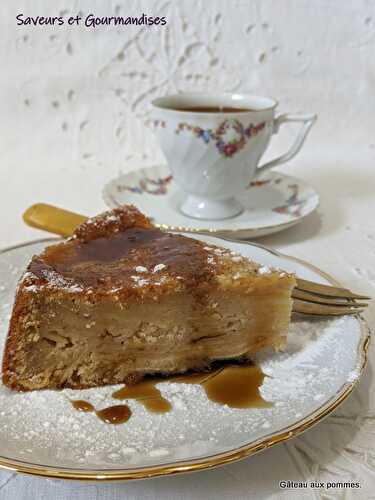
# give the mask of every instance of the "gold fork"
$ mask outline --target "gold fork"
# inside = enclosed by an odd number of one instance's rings
[[[357,314],[363,310],[368,305],[365,301],[371,299],[368,296],[356,294],[347,289],[313,282],[296,277],[297,285],[292,293],[293,301],[293,311],[299,313],[313,315],[330,316],[334,316],[350,314]],[[88,217],[46,204],[39,203],[34,205],[27,209],[23,215],[24,222],[32,227],[40,229],[62,236],[66,237],[72,234],[75,229],[87,219]]]

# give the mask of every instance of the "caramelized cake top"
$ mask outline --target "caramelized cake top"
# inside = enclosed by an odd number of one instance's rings
[[[157,296],[172,290],[176,291],[188,288],[195,294],[204,293],[205,287],[217,285],[219,273],[226,275],[230,269],[232,278],[236,279],[236,270],[243,270],[244,264],[247,277],[252,274],[261,274],[264,268],[228,250],[219,248],[185,236],[163,232],[153,226],[149,219],[132,206],[125,206],[105,213],[88,220],[77,228],[73,236],[66,241],[46,248],[42,254],[33,257],[22,282],[23,288],[27,291],[36,291],[46,288],[50,291],[67,291],[80,294],[84,293],[93,301],[97,295],[115,294],[123,299],[130,296],[142,296],[150,292]],[[267,269],[268,274],[279,276],[278,272]]]
[[[162,289],[188,287],[194,288],[213,279],[215,258],[209,259],[203,244],[196,240],[179,235],[163,232],[153,226],[148,218],[141,214],[135,207],[126,206],[105,213],[88,220],[77,229],[71,238],[65,242],[47,247],[42,254],[33,258],[28,268],[25,280],[29,286],[45,286],[69,289],[74,292],[87,291],[98,293],[118,292],[132,294],[138,290],[152,287]]]

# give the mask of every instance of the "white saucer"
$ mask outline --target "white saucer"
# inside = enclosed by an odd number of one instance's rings
[[[316,209],[319,203],[319,197],[316,191],[308,184],[296,178],[277,172],[269,172],[263,178],[252,183],[244,194],[240,195],[238,199],[245,209],[240,215],[227,220],[207,221],[197,220],[184,215],[179,209],[185,195],[179,189],[174,182],[167,165],[159,165],[152,167],[134,170],[111,181],[104,187],[103,197],[107,205],[112,208],[128,203],[136,205],[142,212],[151,217],[156,225],[171,230],[190,232],[208,232],[223,235],[229,235],[235,233],[236,238],[254,238],[277,232],[296,224]]]

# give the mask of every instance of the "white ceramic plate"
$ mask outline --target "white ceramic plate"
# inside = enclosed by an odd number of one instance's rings
[[[245,193],[237,197],[245,209],[243,213],[233,218],[219,221],[203,221],[190,218],[180,212],[179,208],[183,200],[184,196],[174,182],[167,165],[160,165],[133,171],[113,180],[104,187],[103,197],[107,205],[112,208],[128,203],[134,204],[144,213],[151,217],[156,225],[171,230],[191,232],[207,232],[224,234],[228,236],[233,235],[237,238],[254,238],[277,232],[295,225],[316,209],[319,203],[319,196],[313,188],[299,179],[277,172],[267,172],[262,180],[254,181],[249,187]]]
[[[329,413],[349,394],[364,369],[369,331],[359,317],[345,317],[330,320],[293,320],[289,337],[287,351],[283,354],[263,353],[257,361],[267,375],[260,390],[263,397],[274,404],[269,408],[235,409],[209,402],[200,386],[165,383],[158,385],[173,403],[172,412],[163,415],[149,414],[136,401],[129,401],[134,416],[125,424],[116,426],[103,423],[93,414],[84,414],[72,409],[69,398],[89,400],[98,408],[117,404],[111,397],[114,386],[78,391],[37,391],[29,393],[15,393],[0,384],[0,466],[19,471],[43,476],[89,480],[116,480],[135,479],[203,469],[242,458],[299,434]],[[50,239],[5,250],[0,255],[0,349],[2,352],[17,281],[31,256],[41,251]],[[330,282],[321,272],[309,265],[252,244],[227,241],[208,236],[196,235],[199,239],[233,249],[266,265],[277,266],[296,273],[301,277],[325,283]]]

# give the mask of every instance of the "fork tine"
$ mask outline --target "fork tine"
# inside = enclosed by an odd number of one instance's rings
[[[320,295],[324,295],[332,297],[338,297],[350,299],[359,299],[370,300],[370,297],[363,295],[356,294],[347,289],[313,282],[299,278],[297,278],[297,288],[300,290]]]
[[[341,306],[339,307],[347,306],[355,308],[358,307],[367,307],[368,304],[364,302],[356,302],[352,299],[348,301],[342,298],[338,298],[326,296],[325,297],[315,294],[299,290],[300,289],[294,289],[292,293],[292,298],[299,299],[304,301],[309,302],[334,306]]]
[[[311,303],[302,301],[298,299],[293,300],[293,305],[292,310],[299,313],[312,315],[331,316],[335,316],[353,314],[357,314],[363,311],[363,309],[354,309],[350,307],[331,306],[327,305]]]

